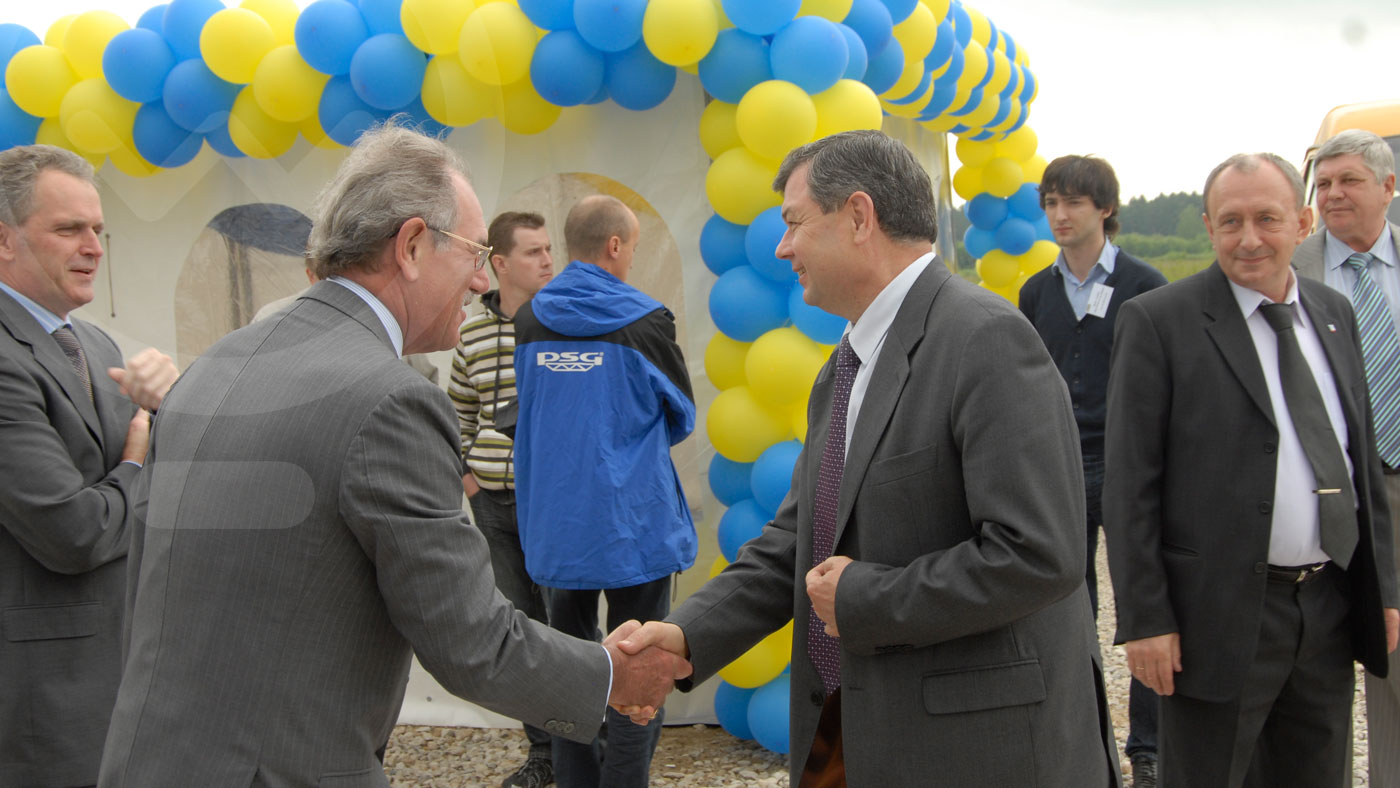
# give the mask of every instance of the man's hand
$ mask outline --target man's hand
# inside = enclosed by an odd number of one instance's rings
[[[827,559],[806,574],[806,591],[817,615],[825,624],[825,633],[832,637],[839,637],[836,621],[835,606],[837,585],[844,568],[853,561],[850,557],[837,555]]]
[[[691,665],[682,655],[650,641],[651,635],[645,634],[634,638],[643,628],[636,620],[626,622],[606,638],[603,644],[613,661],[613,682],[608,704],[620,713],[628,715],[635,724],[644,725],[651,720],[673,687],[675,680],[689,676],[692,671]],[[684,639],[682,634],[680,646],[684,647]]]
[[[157,410],[163,398],[180,373],[170,357],[153,348],[148,348],[128,360],[125,369],[113,367],[108,369],[108,374],[120,387],[121,391],[140,407],[150,411]]]
[[[1384,609],[1384,617],[1388,652],[1392,653],[1396,651],[1398,645],[1400,645],[1400,609],[1390,608]]]
[[[130,461],[139,465],[144,463],[149,444],[150,415],[145,409],[138,409],[129,423],[128,431],[121,457],[122,462]]]
[[[1174,691],[1174,673],[1182,670],[1180,639],[1179,633],[1171,633],[1163,635],[1130,641],[1124,644],[1128,665],[1132,676],[1160,695],[1172,695]]]
[[[470,470],[462,476],[462,487],[467,498],[470,498],[480,491],[480,486],[476,481],[472,472]]]

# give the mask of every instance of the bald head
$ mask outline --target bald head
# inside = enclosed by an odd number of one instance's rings
[[[604,195],[593,195],[580,200],[570,211],[566,219],[564,230],[566,246],[572,259],[598,265],[624,281],[630,269],[639,234],[639,223],[633,211],[615,197]]]

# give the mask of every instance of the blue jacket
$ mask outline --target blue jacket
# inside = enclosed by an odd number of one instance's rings
[[[655,580],[693,565],[698,539],[669,449],[695,428],[695,406],[684,359],[675,340],[674,316],[664,306],[596,265],[574,261],[516,313],[515,367],[520,402],[515,436],[518,525],[528,573],[541,586],[568,589],[624,588]]]

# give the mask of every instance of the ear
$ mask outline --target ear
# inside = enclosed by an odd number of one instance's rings
[[[619,254],[624,245],[623,240],[618,236],[611,236],[607,245],[607,251],[610,257],[616,258]]]
[[[1299,212],[1299,220],[1298,235],[1296,241],[1299,245],[1306,239],[1311,232],[1314,225],[1313,218],[1313,207],[1304,205]]]
[[[1396,177],[1395,173],[1391,173],[1382,184],[1386,198],[1387,205],[1395,193]]]
[[[422,263],[430,245],[435,243],[432,232],[421,217],[415,217],[406,221],[400,228],[393,241],[393,260],[399,271],[408,282],[416,281],[420,275]]]
[[[9,262],[13,261],[17,255],[17,250],[19,242],[17,229],[0,221],[0,261]]]
[[[866,193],[862,191],[855,191],[847,200],[846,205],[851,211],[851,220],[854,234],[852,239],[857,243],[866,243],[879,229],[878,220],[872,198]]]
[[[1212,223],[1208,214],[1203,212],[1201,218],[1207,231],[1208,235],[1212,242],[1214,242],[1214,232]]]

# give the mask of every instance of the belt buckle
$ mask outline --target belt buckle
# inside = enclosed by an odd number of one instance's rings
[[[1310,574],[1316,570],[1316,567],[1312,567],[1308,568],[1304,568],[1300,569],[1298,575],[1294,580],[1294,584],[1301,584]]]

